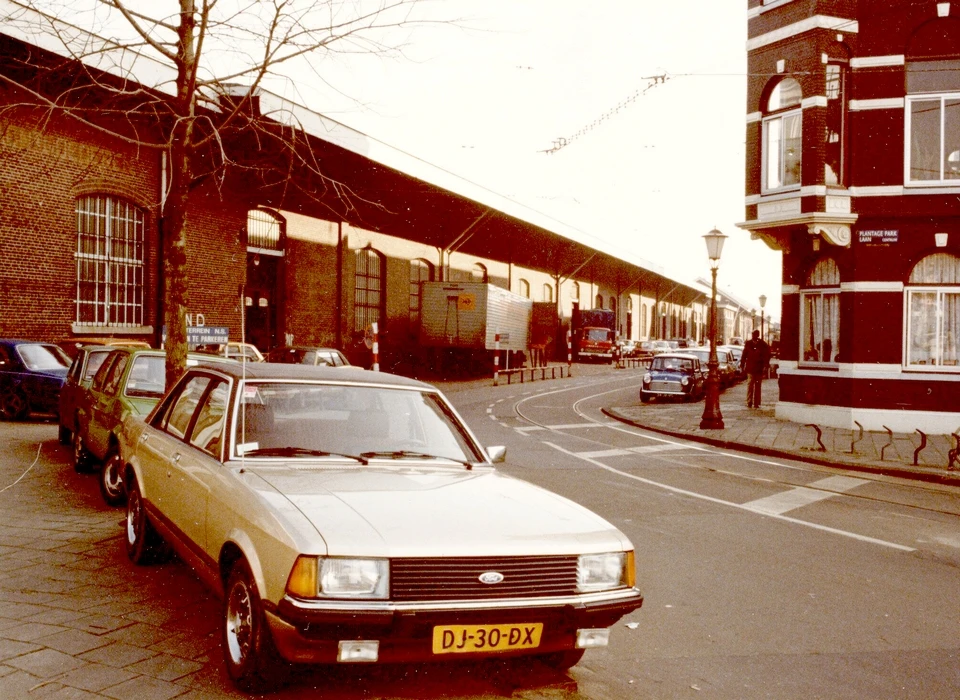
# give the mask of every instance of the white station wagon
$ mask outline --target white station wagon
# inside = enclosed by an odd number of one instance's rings
[[[191,367],[146,419],[127,419],[122,431],[125,485],[128,492],[125,545],[130,560],[142,565],[173,547],[224,600],[222,626],[224,657],[230,677],[244,691],[266,690],[279,681],[287,662],[326,664],[439,660],[532,655],[559,669],[578,663],[586,648],[607,645],[610,626],[643,603],[635,584],[634,548],[622,532],[578,504],[496,470],[492,463],[504,460],[505,448],[482,448],[443,396],[431,385],[382,373],[306,366],[240,363],[235,366]]]

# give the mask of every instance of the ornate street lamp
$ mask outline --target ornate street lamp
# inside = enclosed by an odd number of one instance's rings
[[[761,309],[761,323],[760,327],[761,335],[761,339],[765,341],[764,326],[764,309],[767,298],[764,294],[759,297],[759,301]]]
[[[711,266],[712,280],[712,288],[709,329],[710,341],[710,352],[708,362],[708,376],[706,382],[705,408],[700,423],[700,429],[724,429],[723,417],[720,410],[719,393],[720,389],[719,366],[717,351],[717,322],[716,318],[717,310],[716,302],[717,292],[716,278],[723,244],[727,236],[715,228],[703,237],[705,241]]]

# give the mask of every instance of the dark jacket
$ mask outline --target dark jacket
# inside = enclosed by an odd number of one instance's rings
[[[769,346],[763,339],[758,338],[750,340],[745,344],[741,359],[741,366],[747,374],[761,374],[767,368],[770,358],[770,351]]]

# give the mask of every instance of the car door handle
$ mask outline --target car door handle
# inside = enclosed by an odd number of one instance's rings
[[[149,436],[145,435],[145,434],[140,436],[140,442],[146,442]]]
[[[181,459],[181,455],[178,453],[174,455],[174,461],[178,463]]]

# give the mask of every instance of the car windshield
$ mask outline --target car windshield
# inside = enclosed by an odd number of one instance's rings
[[[63,350],[56,346],[39,344],[25,344],[17,346],[17,350],[25,366],[32,371],[67,369],[72,362]]]
[[[426,456],[459,462],[479,462],[482,458],[462,425],[439,396],[432,392],[402,388],[321,383],[277,382],[248,380],[240,390],[240,411],[234,425],[234,456],[239,457],[315,457],[329,454],[351,456],[362,462],[372,459],[421,459]]]
[[[611,331],[604,329],[589,329],[586,334],[586,336],[589,340],[596,341],[607,341],[610,337]]]
[[[159,399],[163,395],[165,387],[165,357],[161,355],[140,355],[135,358],[126,383],[125,394],[130,397]]]
[[[691,359],[674,357],[656,357],[653,362],[652,368],[668,371],[692,370],[693,366],[693,362]]]

